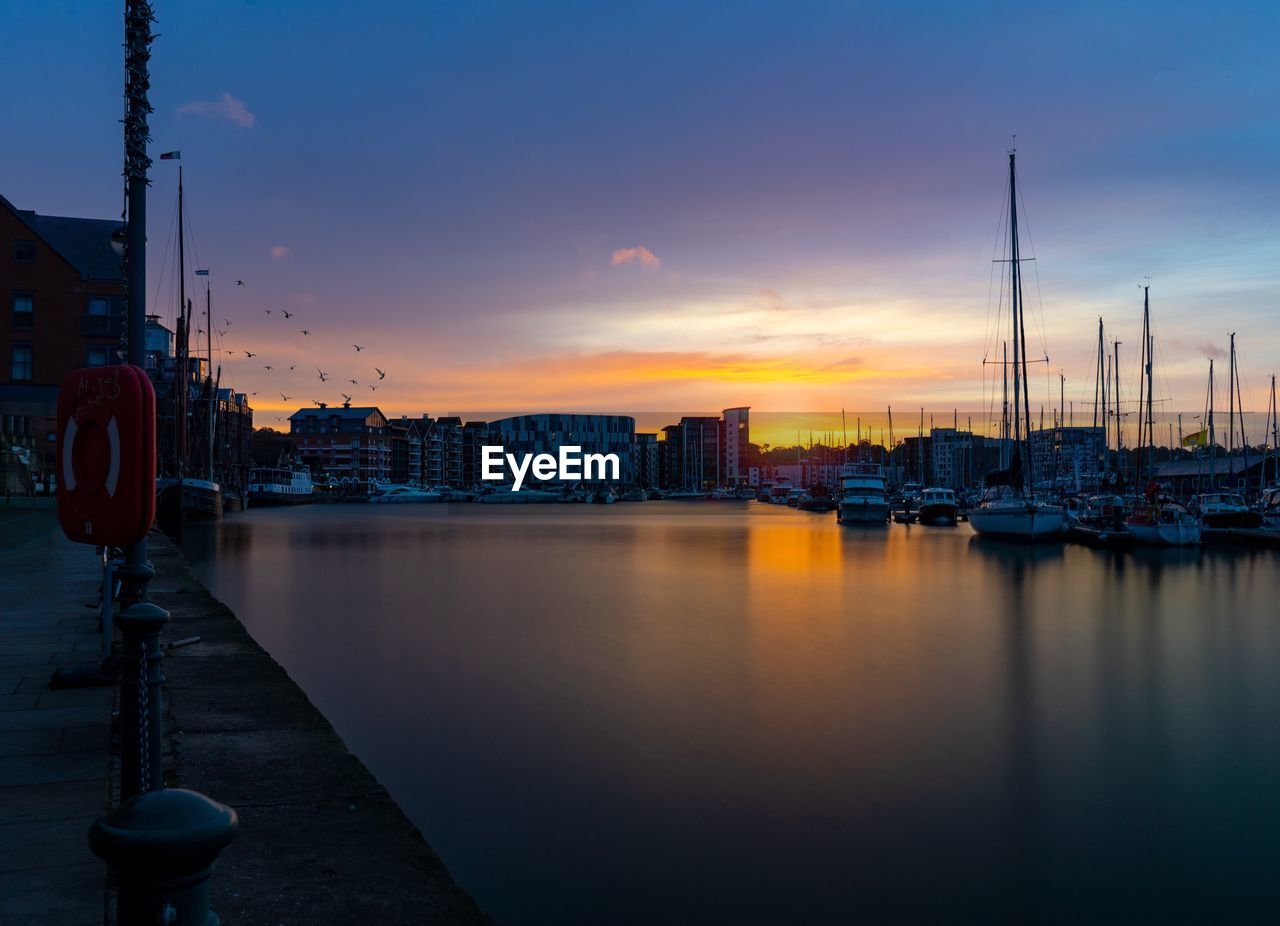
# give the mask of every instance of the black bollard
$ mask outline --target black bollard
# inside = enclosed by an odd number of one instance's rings
[[[117,923],[123,926],[178,924],[185,926],[218,926],[219,918],[210,910],[208,882],[216,856],[235,838],[239,820],[232,809],[195,792],[183,789],[171,789],[141,794],[95,822],[89,832],[90,848],[114,870],[117,882]]]

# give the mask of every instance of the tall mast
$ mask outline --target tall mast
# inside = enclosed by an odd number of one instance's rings
[[[214,481],[214,411],[216,399],[216,387],[213,380],[213,372],[211,338],[212,325],[211,316],[211,285],[206,279],[206,334],[207,338],[209,367],[207,419],[208,441],[206,451],[207,462],[206,469],[206,477],[209,482]]]
[[[1216,439],[1214,423],[1214,371],[1213,358],[1209,357],[1208,403],[1208,410],[1207,414],[1208,422],[1209,454],[1209,475],[1210,479],[1209,490],[1213,491],[1216,487],[1215,470],[1216,446]]]
[[[1008,387],[1008,341],[1003,341],[1002,346],[1002,407],[1000,455],[1001,469],[1007,468],[1011,461],[1006,459],[1010,434]]]
[[[1234,453],[1235,401],[1236,364],[1235,341],[1235,333],[1231,332],[1229,336],[1229,370],[1228,393],[1229,398],[1228,455],[1228,461]]]
[[[1122,455],[1121,408],[1120,404],[1119,349],[1122,342],[1116,339],[1113,343],[1114,349],[1114,356],[1112,367],[1114,381],[1113,385],[1116,425],[1116,470],[1118,476],[1123,474]]]
[[[180,483],[185,475],[187,448],[187,398],[189,325],[190,321],[185,293],[184,199],[182,169],[179,163],[178,206],[178,235],[179,289],[180,301],[175,350],[177,359],[174,381],[175,413],[175,437],[176,477]]]

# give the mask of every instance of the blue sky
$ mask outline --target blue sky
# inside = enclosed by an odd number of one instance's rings
[[[1280,64],[1280,6],[1273,4],[742,4],[161,2],[153,67],[153,153],[181,147],[200,262],[212,267],[219,313],[233,320],[223,345],[277,360],[271,373],[242,357],[226,366],[240,388],[310,397],[321,383],[279,376],[282,366],[318,363],[366,384],[370,356],[389,373],[376,398],[389,412],[531,407],[629,410],[750,406],[775,410],[981,405],[990,266],[1012,133],[1035,253],[1043,344],[1076,398],[1092,394],[1091,350],[1099,313],[1120,340],[1137,345],[1141,279],[1150,274],[1164,393],[1185,409],[1200,409],[1206,355],[1237,330],[1250,404],[1265,407],[1265,378],[1280,365],[1275,313],[1280,291]],[[0,191],[23,209],[107,217],[120,211],[120,30],[118,4],[41,2],[8,9],[0,47],[10,78],[11,137],[0,165]],[[173,212],[174,164],[156,164],[151,218],[152,286],[164,314],[173,301],[159,267]],[[277,313],[287,306],[314,332],[305,339]]]

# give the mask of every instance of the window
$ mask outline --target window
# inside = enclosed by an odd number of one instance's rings
[[[91,367],[96,366],[108,365],[112,362],[110,345],[89,345],[87,349],[87,354],[86,365]]]
[[[110,303],[108,297],[96,296],[90,296],[88,303],[88,314],[93,317],[106,317],[109,313],[109,307]]]
[[[15,344],[12,350],[11,379],[16,382],[27,382],[31,380],[33,363],[32,356],[32,347],[28,344]]]
[[[33,326],[33,297],[29,294],[14,294],[12,304],[12,329],[17,330],[31,330]]]
[[[15,262],[26,263],[34,263],[36,255],[35,248],[35,242],[27,240],[18,240],[14,242],[14,249],[13,254]]]

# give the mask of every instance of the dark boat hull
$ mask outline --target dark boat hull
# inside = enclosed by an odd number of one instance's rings
[[[1262,517],[1258,512],[1249,510],[1204,514],[1201,518],[1204,527],[1217,530],[1226,529],[1256,529],[1262,526]]]
[[[158,518],[170,522],[178,519],[187,520],[214,520],[222,517],[224,510],[222,493],[216,485],[185,480],[180,483],[172,482],[158,490],[157,509]]]
[[[927,503],[920,506],[917,515],[918,522],[922,524],[937,525],[955,525],[958,520],[958,506],[954,504],[936,503]]]

